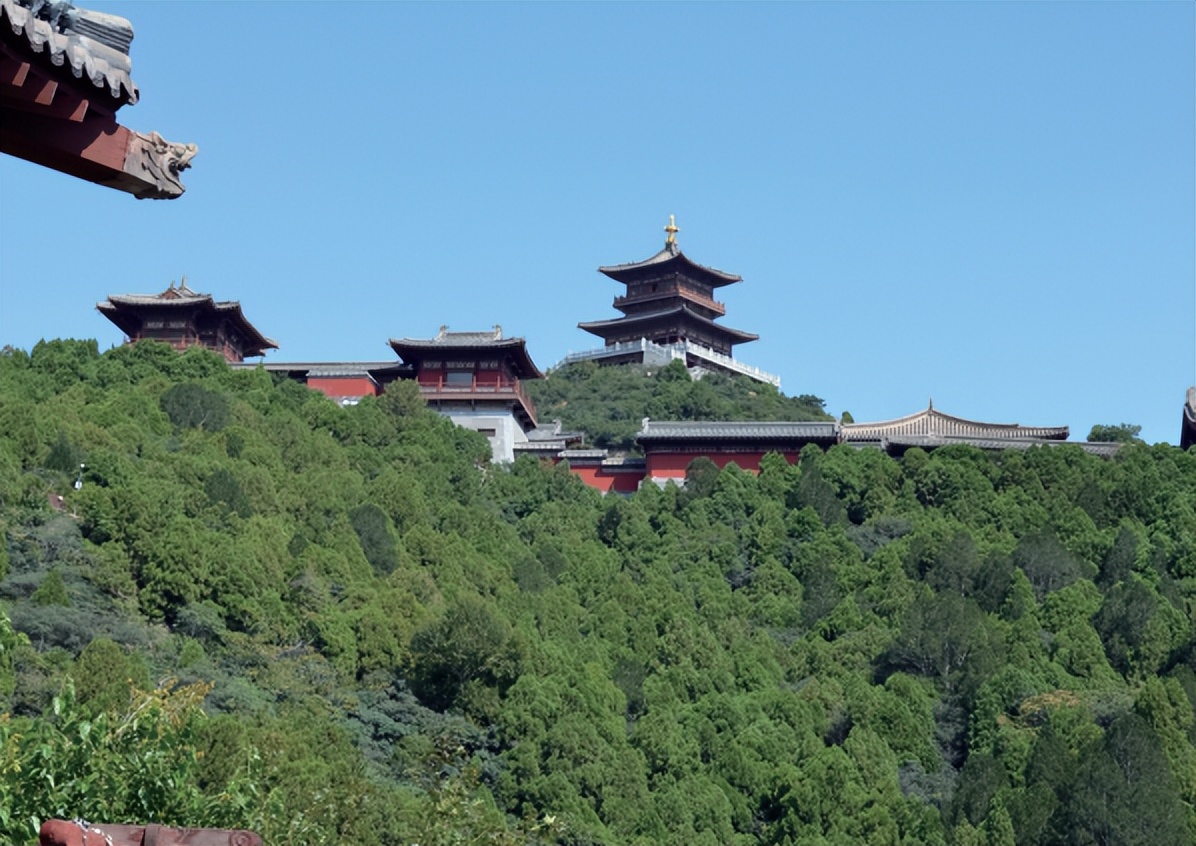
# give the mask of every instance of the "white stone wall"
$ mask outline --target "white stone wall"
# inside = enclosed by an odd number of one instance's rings
[[[460,410],[442,407],[440,411],[457,425],[472,430],[486,433],[492,449],[492,460],[496,463],[509,463],[514,461],[514,444],[527,442],[528,438],[514,414],[499,412],[492,410]],[[488,434],[492,430],[494,434]]]

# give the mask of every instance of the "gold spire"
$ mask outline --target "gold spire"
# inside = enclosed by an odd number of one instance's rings
[[[675,244],[676,242],[675,234],[681,230],[675,225],[675,216],[670,213],[669,220],[669,224],[663,229],[667,232],[666,244]]]

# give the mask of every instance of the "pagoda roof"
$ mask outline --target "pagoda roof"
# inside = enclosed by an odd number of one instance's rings
[[[184,280],[177,288],[173,282],[165,291],[155,295],[141,294],[111,295],[104,301],[96,304],[97,309],[129,336],[137,335],[142,329],[141,319],[137,315],[147,309],[176,309],[182,311],[197,311],[222,315],[238,327],[248,342],[243,352],[245,356],[263,355],[266,349],[278,349],[277,342],[263,335],[244,315],[239,301],[215,301],[210,294],[196,292],[189,288]]]
[[[833,444],[839,441],[839,424],[832,422],[761,422],[757,421],[719,422],[707,421],[655,422],[645,418],[636,439],[640,444],[657,444],[669,442],[705,443],[713,442],[741,444],[745,442],[776,444],[798,442],[815,442]]]
[[[657,275],[661,273],[673,273],[696,280],[715,288],[742,281],[742,277],[696,263],[685,256],[675,241],[669,240],[663,249],[649,258],[638,262],[598,267],[599,272],[617,281],[628,283],[649,275]]]
[[[1069,434],[1068,426],[1044,427],[1027,427],[1016,424],[1001,424],[970,420],[945,414],[935,409],[931,402],[925,410],[893,420],[865,423],[842,424],[843,439],[848,442],[886,441],[893,442],[900,438],[921,437],[934,437],[1008,440],[1012,438],[1025,438],[1061,441],[1066,440]]]
[[[696,323],[719,335],[733,339],[732,343],[742,343],[757,340],[758,335],[722,325],[700,314],[684,303],[673,308],[650,312],[638,313],[605,320],[578,323],[578,327],[593,334],[603,337],[607,334],[616,334],[618,330],[633,331],[635,327],[648,325],[679,316],[687,322]]]
[[[436,337],[429,339],[402,338],[389,340],[389,346],[406,362],[412,363],[427,358],[429,354],[442,355],[454,352],[473,352],[485,354],[505,353],[509,355],[518,377],[525,379],[536,379],[544,376],[532,360],[526,348],[526,341],[523,337],[503,338],[501,326],[496,326],[489,332],[450,332],[447,326],[442,326]]]

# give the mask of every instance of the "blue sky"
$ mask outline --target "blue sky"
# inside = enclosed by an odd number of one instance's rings
[[[134,24],[133,73],[142,101],[119,112],[124,125],[200,146],[179,201],[143,201],[0,156],[0,342],[28,349],[42,337],[95,337],[105,349],[122,338],[93,308],[108,293],[157,292],[184,274],[194,289],[241,302],[249,318],[282,345],[272,360],[386,360],[388,337],[429,337],[443,324],[462,331],[501,324],[507,335],[522,335],[542,368],[601,342],[575,324],[610,317],[619,285],[595,272],[598,266],[644,259],[662,247],[668,214],[676,214],[681,248],[692,260],[743,276],[745,283],[720,290],[730,325],[762,336],[736,350],[742,360],[781,376],[786,394],[811,393],[860,420],[896,417],[926,406],[978,420],[1069,426],[1080,440],[1094,423],[1138,422],[1147,441],[1177,441],[1184,390],[1196,381],[1195,7],[1191,2],[1067,3],[564,3],[92,2],[87,7],[128,17]]]

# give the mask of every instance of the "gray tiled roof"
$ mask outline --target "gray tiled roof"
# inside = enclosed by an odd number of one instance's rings
[[[328,378],[368,378],[372,381],[376,381],[367,369],[353,366],[344,366],[327,365],[310,368],[307,372],[307,377]]]
[[[455,347],[460,346],[473,346],[510,345],[524,342],[524,338],[503,338],[501,326],[496,325],[490,331],[475,331],[455,332],[449,331],[448,326],[441,326],[436,337],[429,339],[415,339],[409,338],[397,339],[403,343],[412,346],[434,347],[439,346]]]
[[[129,334],[129,328],[122,316],[129,314],[123,310],[127,307],[182,308],[197,308],[226,313],[256,346],[274,349],[278,348],[277,342],[261,333],[244,315],[239,301],[215,301],[210,294],[198,293],[189,288],[184,280],[177,288],[173,283],[164,291],[155,295],[139,294],[111,295],[104,301],[96,304],[96,308],[125,332]]]
[[[566,449],[561,452],[562,459],[589,460],[605,460],[608,456],[608,451],[604,449]]]
[[[675,242],[668,242],[660,252],[643,261],[600,267],[599,272],[618,281],[624,281],[622,277],[631,277],[639,275],[639,271],[655,268],[665,265],[675,264],[678,273],[698,278],[715,287],[742,281],[740,276],[695,263],[683,254]]]
[[[176,287],[173,282],[165,291],[157,294],[138,294],[110,295],[105,302],[117,305],[151,305],[159,307],[185,306],[189,307],[200,303],[211,302],[214,307],[226,310],[240,305],[235,301],[216,302],[210,294],[196,292],[189,288],[185,280]]]
[[[640,442],[674,440],[701,441],[713,440],[724,441],[773,441],[814,440],[832,442],[839,440],[839,424],[832,422],[714,422],[708,421],[686,422],[659,422],[646,420],[636,439]]]
[[[76,78],[85,79],[95,88],[103,90],[122,104],[136,104],[139,92],[131,79],[131,62],[127,52],[134,33],[128,20],[117,16],[73,7],[68,4],[38,4],[39,12],[36,16],[30,7],[36,5],[30,0],[0,0],[0,25],[6,37],[16,36],[31,50],[42,57],[47,66],[69,68]]]
[[[542,378],[543,374],[534,363],[526,349],[526,341],[523,337],[503,338],[501,327],[495,326],[493,330],[485,332],[451,332],[443,325],[436,337],[428,339],[416,339],[410,338],[390,339],[388,343],[394,351],[406,361],[423,353],[429,352],[444,354],[453,350],[495,352],[504,351],[511,352],[520,378]]]
[[[1065,440],[1070,432],[1067,426],[1049,427],[1027,427],[1016,424],[997,424],[970,420],[945,414],[934,409],[932,403],[927,409],[904,417],[886,421],[842,424],[843,439],[849,442],[891,440],[913,436],[931,436],[993,438],[1033,438],[1057,440]]]
[[[578,327],[593,334],[601,335],[602,330],[611,328],[626,329],[671,318],[679,317],[683,320],[701,325],[714,332],[737,339],[734,343],[741,343],[757,340],[758,335],[729,327],[718,323],[700,314],[683,304],[672,308],[652,312],[640,313],[604,320],[579,323]]]

